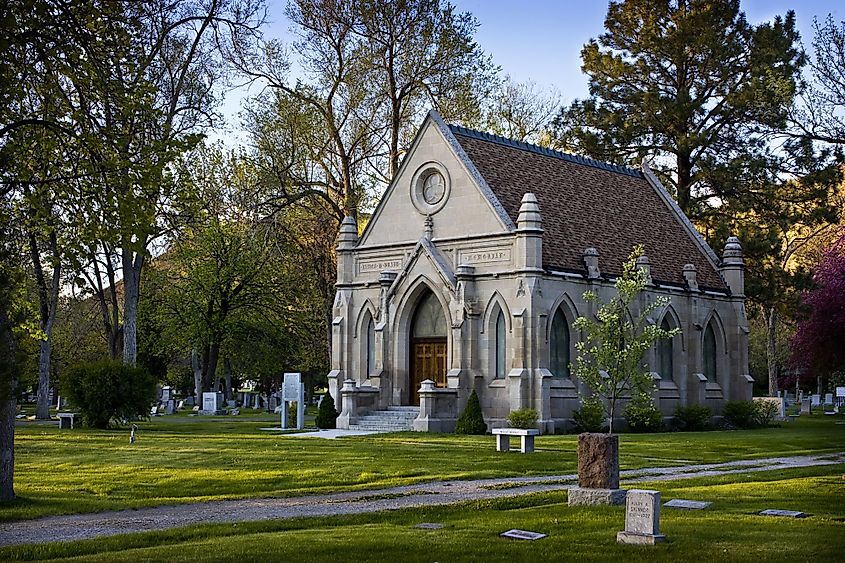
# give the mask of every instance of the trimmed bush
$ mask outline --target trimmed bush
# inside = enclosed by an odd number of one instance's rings
[[[331,395],[328,393],[322,398],[315,421],[316,426],[321,429],[332,429],[336,428],[336,418],[340,415],[335,409],[335,404]]]
[[[98,362],[74,366],[62,375],[62,392],[80,413],[84,425],[96,428],[107,428],[115,421],[148,416],[155,397],[155,379],[143,368],[126,365],[118,361],[106,360]]]
[[[631,432],[640,433],[657,432],[661,430],[663,425],[663,417],[661,411],[657,408],[648,396],[633,398],[626,406],[623,413]]]
[[[509,414],[507,419],[511,427],[521,429],[534,429],[539,416],[537,411],[534,409],[526,408],[513,411]]]
[[[577,431],[582,432],[602,432],[605,426],[605,418],[604,409],[601,400],[594,397],[582,399],[581,408],[574,410],[573,417]]]
[[[479,399],[475,390],[473,390],[464,409],[457,422],[455,432],[457,434],[482,435],[486,433],[487,427],[484,421]]]
[[[754,401],[756,408],[756,415],[755,417],[757,425],[762,427],[766,427],[770,426],[779,413],[779,408],[774,402],[768,401]]]
[[[690,405],[688,406],[677,406],[674,413],[675,422],[679,430],[686,431],[703,431],[709,428],[712,415],[711,409],[706,406]]]
[[[741,429],[748,429],[758,427],[758,410],[754,401],[730,401],[724,404],[722,415],[724,424],[730,427]]]

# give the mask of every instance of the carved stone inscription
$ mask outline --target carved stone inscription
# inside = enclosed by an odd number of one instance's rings
[[[459,252],[459,264],[484,264],[493,263],[510,262],[511,258],[511,250],[508,248],[487,248],[483,249],[464,249]]]
[[[653,491],[629,490],[627,497],[625,531],[629,533],[640,534],[659,534],[659,492]]]
[[[360,260],[358,263],[358,270],[360,274],[369,273],[374,273],[386,270],[400,270],[402,266],[402,258],[388,258],[386,259],[374,259]]]

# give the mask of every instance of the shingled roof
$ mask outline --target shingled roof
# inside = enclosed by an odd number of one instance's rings
[[[584,272],[583,251],[592,246],[600,252],[600,267],[603,273],[617,275],[621,273],[623,263],[635,245],[643,244],[650,261],[652,277],[655,281],[678,285],[684,284],[682,269],[687,262],[696,265],[699,286],[726,292],[727,287],[716,268],[673,209],[663,199],[641,171],[599,162],[451,125],[449,129],[515,224],[522,197],[527,192],[533,192],[538,199],[544,220],[543,260],[546,270]]]

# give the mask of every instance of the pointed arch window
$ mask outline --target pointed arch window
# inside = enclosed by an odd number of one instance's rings
[[[703,373],[708,380],[712,382],[717,382],[718,374],[716,335],[711,322],[707,326],[704,334],[703,349]]]
[[[568,322],[562,310],[558,308],[553,318],[550,337],[550,359],[549,368],[551,373],[556,377],[569,377],[570,351],[570,331]]]
[[[368,318],[366,330],[366,375],[368,376],[372,375],[375,369],[375,325],[373,317],[370,315]]]
[[[504,378],[506,373],[506,330],[505,317],[503,311],[500,309],[497,316],[495,327],[495,378],[500,379]]]
[[[662,380],[672,380],[674,371],[673,361],[674,347],[674,337],[672,338],[664,338],[659,340],[657,346],[657,371]],[[664,318],[659,327],[663,330],[668,331],[672,329],[667,319]]]

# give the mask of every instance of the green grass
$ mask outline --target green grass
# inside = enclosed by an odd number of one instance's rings
[[[362,515],[231,524],[202,525],[163,532],[155,532],[61,544],[0,548],[0,560],[64,560],[71,558],[88,561],[268,561],[404,561],[558,561],[563,560],[608,561],[837,561],[845,549],[845,507],[843,501],[842,465],[775,471],[638,485],[661,490],[664,501],[673,498],[708,500],[715,504],[703,511],[662,510],[661,529],[669,541],[656,547],[618,546],[614,535],[624,527],[624,507],[567,507],[565,492],[529,495],[512,499],[472,502],[456,506],[404,510]],[[533,542],[506,540],[498,535],[511,527],[547,533],[549,537]],[[758,512],[766,508],[797,509],[812,515],[802,520],[758,516]],[[439,522],[446,526],[440,530],[421,530],[414,527],[421,522]]]
[[[26,424],[16,429],[16,493],[22,498],[0,508],[0,522],[58,514],[79,513],[211,500],[385,488],[439,479],[505,478],[515,476],[576,473],[576,435],[538,437],[535,454],[497,453],[491,436],[464,436],[403,433],[330,440],[284,436],[258,428],[278,425],[278,416],[254,414],[237,417],[158,417],[139,425],[137,444],[129,445],[128,430],[101,431],[81,429],[59,431],[55,425]],[[620,460],[623,469],[845,451],[845,425],[835,425],[845,417],[820,417],[804,417],[783,427],[751,431],[626,435],[620,436]]]

